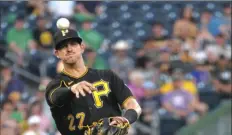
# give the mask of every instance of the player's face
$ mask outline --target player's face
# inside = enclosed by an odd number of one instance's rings
[[[61,48],[57,49],[55,53],[57,57],[61,59],[64,63],[69,64],[75,64],[81,56],[84,51],[84,46],[79,44],[79,43],[74,40],[70,40],[66,42],[65,41]]]

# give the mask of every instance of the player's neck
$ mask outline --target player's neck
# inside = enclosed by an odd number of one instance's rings
[[[68,64],[64,64],[64,71],[74,76],[78,77],[82,75],[82,74],[86,72],[87,68],[84,63],[83,59],[79,59],[75,64],[71,65]]]

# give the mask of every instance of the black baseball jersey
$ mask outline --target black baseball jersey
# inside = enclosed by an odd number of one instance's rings
[[[126,101],[130,98],[134,98],[130,90],[118,76],[110,70],[98,70],[89,68],[82,76],[78,78],[73,76],[67,72],[63,71],[58,75],[48,84],[46,92],[46,100],[51,110],[52,115],[55,121],[56,125],[58,129],[62,135],[83,135],[85,130],[87,129],[86,126],[90,126],[102,118],[106,117],[121,116],[121,108]],[[84,97],[80,95],[80,98],[76,98],[75,94],[70,91],[70,86],[82,81],[86,81],[91,83],[98,89],[91,94],[86,93],[86,96]]]

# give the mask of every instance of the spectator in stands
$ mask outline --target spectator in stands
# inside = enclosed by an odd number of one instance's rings
[[[212,13],[208,10],[206,10],[201,13],[200,23],[198,25],[199,32],[197,36],[196,41],[197,42],[196,45],[199,45],[194,49],[204,49],[206,45],[212,43],[214,41],[214,37],[213,36],[209,31],[209,24],[211,20],[212,16]]]
[[[23,93],[24,91],[24,83],[20,80],[18,76],[14,75],[11,69],[11,67],[7,66],[5,66],[1,71],[1,88],[3,91],[3,92],[5,99],[11,94],[9,93],[16,92]]]
[[[167,111],[166,114],[166,115],[170,115],[174,117],[178,117],[181,118],[186,119],[187,123],[191,124],[196,122],[198,120],[198,116],[197,115],[194,111],[194,99],[193,95],[187,92],[182,86],[182,76],[181,76],[177,74],[172,76],[173,82],[173,88],[170,92],[163,95],[162,98],[161,103],[162,101],[162,107]]]
[[[37,0],[35,1],[28,1],[27,6],[26,4],[27,13],[30,15],[38,16],[43,15],[47,14],[46,13],[46,8],[45,1],[41,0]]]
[[[15,120],[19,123],[21,123],[23,120],[24,119],[23,112],[20,112],[18,108],[19,108],[19,106],[21,103],[21,94],[18,92],[13,92],[9,95],[8,99],[11,101],[14,108],[14,110],[11,115],[11,118]]]
[[[149,58],[150,58],[153,63],[156,63],[159,57],[159,53],[160,47],[158,46],[156,46],[155,42],[156,42],[155,38],[152,36],[150,36],[143,39],[143,44],[142,48],[139,49],[136,53],[137,57],[140,57],[145,56]]]
[[[227,44],[226,39],[226,38],[222,33],[218,33],[220,34],[216,35],[215,40],[216,45],[217,45],[222,49],[226,48],[226,47],[231,45]]]
[[[7,32],[6,39],[10,49],[19,56],[17,56],[19,64],[22,64],[24,54],[27,49],[35,48],[35,44],[32,37],[32,33],[27,29],[24,28],[24,16],[19,15],[16,20],[15,23],[14,27],[9,29]]]
[[[16,121],[11,119],[7,119],[9,120],[2,121],[0,127],[1,125],[0,130],[1,128],[0,133],[2,135],[18,135],[19,134],[19,130],[20,130]]]
[[[180,69],[184,71],[185,72],[189,70],[189,69],[186,68],[185,63],[185,62],[187,63],[189,60],[189,59],[191,60],[188,55],[190,54],[187,54],[187,57],[186,56],[186,53],[185,55],[182,49],[183,47],[183,42],[179,39],[171,39],[169,43],[170,53],[170,62],[172,69]],[[185,60],[184,58],[183,60],[183,56],[185,56],[187,59],[186,60],[188,60],[188,61],[183,61]]]
[[[156,83],[155,83],[151,81],[146,81],[143,83],[143,87],[145,91],[145,101],[148,100],[149,102],[150,99],[153,100],[154,96],[157,96],[159,92],[157,89],[157,87]]]
[[[223,10],[224,14],[221,19],[224,21],[222,25],[219,27],[220,31],[226,38],[227,39],[231,39],[231,14],[232,16],[231,11],[231,3],[226,3],[228,4],[224,4],[224,6]]]
[[[24,16],[19,15],[16,20],[15,23],[14,27],[8,30],[7,35],[7,41],[11,50],[18,54],[18,56],[22,56],[26,49],[28,48],[29,42],[33,39],[32,36],[31,32],[27,29],[24,28]]]
[[[76,2],[76,7],[75,8],[76,12],[82,13],[85,14],[91,14],[93,13],[89,11],[89,9],[87,9],[84,2],[82,1],[80,2]],[[93,3],[92,7],[94,5]],[[90,9],[92,10],[93,10],[95,9]],[[88,3],[87,1],[86,3]]]
[[[190,49],[192,48],[187,45],[186,45],[182,47],[180,54],[180,58],[183,63],[189,63],[189,64],[193,63],[194,60],[193,59],[192,55],[191,55],[193,51]]]
[[[218,61],[217,66],[213,73],[214,78],[213,83],[214,81],[214,87],[215,87],[217,92],[220,94],[222,100],[223,99],[228,99],[232,97],[232,93],[231,86],[232,88],[231,79],[231,69],[229,67],[229,59],[224,56],[225,55],[221,55]]]
[[[40,130],[40,128],[39,128],[42,123],[41,123],[42,121],[39,116],[35,115],[31,116],[30,116],[28,120],[29,129],[22,134],[25,135],[38,135],[36,134],[43,135],[48,135],[47,133]]]
[[[79,2],[78,0],[76,8],[79,12],[83,12],[93,14],[97,14],[97,15],[101,14],[102,10],[101,12],[101,4],[100,6],[101,2],[99,1],[90,1],[92,2],[86,1],[81,1]]]
[[[212,14],[210,10],[203,10],[205,11],[201,12],[200,21],[198,25],[198,27],[200,30],[204,30],[203,29],[207,31],[208,31],[209,24],[211,20]]]
[[[170,60],[173,61],[180,61],[181,60],[180,55],[181,50],[182,48],[183,42],[179,39],[172,39],[169,43],[169,47],[171,52],[169,53],[171,53],[170,56]]]
[[[167,48],[160,51],[159,59],[156,64],[157,65],[155,65],[158,70],[159,73],[158,74],[156,77],[157,78],[157,82],[156,80],[158,86],[160,86],[164,84],[165,83],[170,82],[171,78],[170,79],[171,71],[170,56],[170,50]]]
[[[35,115],[40,119],[40,123],[39,127],[40,131],[47,132],[48,132],[52,131],[52,125],[51,121],[47,115],[48,114],[44,114],[43,112],[43,108],[44,109],[41,102],[37,101],[33,103],[32,103],[30,108],[30,112],[29,110],[30,113],[29,116],[33,116]]]
[[[133,94],[140,103],[142,100],[145,96],[145,91],[143,87],[144,81],[144,76],[140,70],[134,70],[130,72],[129,77],[129,81],[128,86],[131,90]]]
[[[152,33],[155,41],[155,45],[159,47],[162,47],[167,44],[166,41],[168,37],[167,36],[166,34],[165,36],[165,32],[164,27],[161,23],[157,22],[156,21],[153,25],[152,29]]]
[[[46,16],[39,16],[37,22],[37,26],[35,30],[33,32],[35,41],[36,39],[37,45],[33,50],[32,48],[27,56],[28,60],[28,64],[27,67],[29,71],[35,75],[40,76],[40,66],[43,61],[44,60],[48,58],[48,57],[52,55],[52,30],[47,28],[46,29],[47,18],[44,17]],[[36,63],[33,61],[37,61]]]
[[[27,120],[29,116],[28,115],[29,111],[28,113],[29,104],[27,99],[23,99],[19,102],[18,103],[17,108],[18,112],[22,113],[20,114],[22,118],[23,119],[19,122],[18,123],[20,127],[20,134],[24,133],[27,129],[28,127]]]
[[[223,9],[223,16],[221,17],[216,17],[214,16],[211,21],[209,25],[209,29],[210,33],[214,36],[218,35],[219,33],[223,33],[227,38],[231,38],[231,36],[229,36],[231,32],[231,4],[229,3],[225,3]]]
[[[192,96],[194,100],[193,101],[194,105],[193,103],[194,111],[195,111],[199,112],[202,116],[203,115],[208,111],[208,107],[205,103],[201,102],[200,101],[198,94],[198,91],[196,86],[195,83],[190,80],[184,79],[184,75],[182,70],[177,69],[173,71],[172,76],[178,76],[182,77],[178,79],[179,84],[181,84],[181,88],[187,92]],[[161,95],[164,95],[173,91],[175,83],[175,81],[173,82],[169,82],[164,84],[160,87],[160,91]]]
[[[74,12],[75,10],[73,17],[73,19],[77,22],[77,26],[80,27],[82,26],[79,26],[79,24],[80,22],[80,24],[87,20],[89,21],[93,21],[96,17],[94,13],[88,11],[90,10],[86,9],[84,3],[83,5],[83,1],[78,2],[80,1],[76,2],[77,3]],[[93,6],[95,5],[90,4]],[[90,2],[85,2],[88,3]]]
[[[1,108],[1,115],[0,113],[1,117],[1,120],[0,118],[1,123],[2,123],[7,120],[10,119],[11,119],[11,114],[13,113],[14,109],[12,101],[8,100],[6,100],[2,103]]]
[[[93,18],[86,18],[84,19],[83,20],[83,21],[81,29],[79,32],[85,44],[89,47],[95,50],[96,52],[100,47],[101,49],[101,46],[103,42],[104,38],[101,34],[96,31],[92,29],[92,24]]]
[[[43,77],[43,79],[42,77],[39,85],[38,90],[38,92],[37,90],[35,96],[31,98],[29,102],[32,103],[37,101],[42,102],[44,102],[45,99],[44,94],[46,93],[44,93],[46,89],[46,87],[50,81],[51,79],[47,77]]]
[[[139,56],[141,57],[137,57],[135,61],[136,65],[135,63],[135,68],[141,70],[142,74],[143,73],[145,81],[155,81],[155,76],[157,73],[156,69],[155,69],[153,61],[148,57],[146,56]]]
[[[43,110],[43,114],[46,114],[49,118],[51,117],[50,112],[49,114],[50,109],[45,100],[45,96],[43,95],[45,95],[46,87],[50,81],[51,79],[48,77],[42,77],[37,91],[36,90],[35,96],[32,97],[29,101],[30,104],[32,104],[36,102],[41,102]]]
[[[104,59],[95,52],[97,51],[92,50],[94,49],[88,48],[85,50],[85,60],[86,66],[90,67],[88,68],[103,69],[107,69],[107,64],[106,64]]]
[[[207,60],[206,58],[206,63],[208,66],[209,71],[212,73],[216,68],[217,63],[219,56],[221,52],[221,48],[219,46],[215,45],[209,45],[205,48],[204,52],[206,53]]]
[[[203,60],[197,60],[195,64],[196,64],[195,67],[195,68],[191,73],[191,74],[194,78],[197,86],[199,87],[200,85],[208,85],[210,83],[210,79],[211,79],[210,73],[205,64],[205,61]],[[204,86],[200,86],[202,87]]]
[[[127,52],[130,47],[128,43],[126,41],[122,40],[121,40],[117,42],[116,43],[113,47],[113,49],[115,53],[110,57],[109,62],[110,69],[111,69],[118,75],[126,82],[128,82],[128,73],[132,70],[134,69],[134,63],[133,59],[129,56],[128,56]]]
[[[51,49],[52,47],[52,43],[53,35],[52,37],[53,33],[52,30],[46,27],[46,26],[48,22],[47,18],[44,16],[38,16],[37,19],[37,26],[35,30],[34,29],[33,34],[34,38],[38,44],[40,49],[42,49],[42,51],[46,50],[47,49]]]
[[[186,40],[191,39],[196,37],[197,33],[198,30],[192,15],[193,7],[187,6],[183,9],[181,18],[175,22],[173,30],[174,33],[173,34],[174,36],[181,39],[185,41]]]
[[[11,121],[11,123],[19,123],[22,122],[23,118],[22,116],[22,112],[19,112],[17,109],[17,105],[13,104],[13,102],[11,100],[7,99],[3,102],[2,106],[1,115],[1,119],[0,123],[4,124],[4,122]],[[19,129],[18,124],[16,125],[17,129],[18,127]],[[18,128],[17,131],[14,132],[19,132],[19,130]],[[14,133],[13,135],[15,135]],[[13,125],[12,126],[13,128]],[[7,129],[7,126],[6,127]]]
[[[71,17],[74,13],[75,3],[76,5],[75,1],[49,1],[48,4],[48,9],[51,14],[55,17],[69,17],[67,18]],[[59,9],[60,9],[60,10],[56,10]],[[61,9],[66,9],[64,10]]]

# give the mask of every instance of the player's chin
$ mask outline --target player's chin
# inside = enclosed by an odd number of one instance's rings
[[[64,63],[69,64],[75,64],[77,60],[73,58],[68,58],[70,59],[66,59],[64,62]]]

